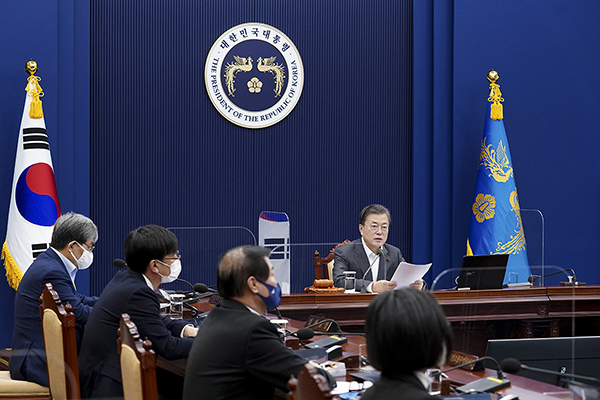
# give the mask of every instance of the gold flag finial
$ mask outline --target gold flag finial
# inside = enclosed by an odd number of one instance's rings
[[[490,70],[487,75],[487,79],[490,83],[494,83],[499,79],[499,75],[497,71],[493,70]]]
[[[30,59],[30,60],[26,62],[25,69],[30,75],[31,75],[35,74],[38,70],[37,62],[32,59]]]
[[[42,104],[40,97],[45,96],[39,83],[41,78],[33,75],[38,71],[38,66],[37,62],[31,59],[26,62],[25,69],[30,75],[28,78],[28,82],[27,86],[25,90],[28,92],[28,96],[32,97],[30,108],[29,116],[30,118],[39,119],[43,117],[43,113]]]
[[[503,119],[503,107],[501,103],[505,100],[502,98],[502,94],[497,83],[496,83],[499,78],[499,74],[494,70],[490,70],[487,75],[487,79],[490,83],[490,94],[488,98],[488,102],[492,102],[490,118],[493,120],[499,120]]]

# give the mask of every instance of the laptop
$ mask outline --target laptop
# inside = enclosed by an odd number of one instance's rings
[[[509,254],[494,254],[488,255],[463,256],[460,274],[458,280],[457,289],[469,289],[473,290],[486,289],[502,289]]]

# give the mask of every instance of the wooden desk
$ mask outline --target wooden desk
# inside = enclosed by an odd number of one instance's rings
[[[511,386],[500,391],[497,393],[504,394],[514,394],[518,395],[520,399],[529,400],[549,400],[555,397],[544,397],[541,393],[548,392],[567,391],[567,389],[560,388],[556,386],[531,380],[523,377],[509,374],[505,374],[507,378],[511,381]],[[178,385],[182,386],[185,373],[187,358],[172,360],[167,360],[159,356],[157,359],[157,367],[163,371],[167,371],[179,377],[179,379],[169,379],[169,386],[171,395],[174,386]],[[458,369],[448,372],[452,385],[459,386],[487,376],[495,377],[497,372],[490,370],[479,372],[471,372]],[[349,342],[343,345],[344,350],[346,355],[353,353],[358,353],[358,345],[365,342],[363,337],[356,336],[352,337],[349,336]],[[0,356],[7,361],[10,357],[10,349],[0,349]],[[162,371],[156,371],[160,374]],[[279,398],[285,398],[285,396]]]
[[[310,315],[317,314],[322,314],[327,318],[331,318],[336,320],[341,325],[347,326],[352,325],[364,325],[365,312],[370,302],[377,295],[373,294],[342,294],[294,294],[282,296],[281,304],[278,308],[282,315],[289,318],[301,321],[306,321]]]
[[[455,291],[439,291],[433,292],[453,327],[455,334],[455,349],[472,354],[483,356],[488,339],[501,338],[571,336],[574,331],[576,335],[597,335],[600,330],[600,286],[581,286],[577,287],[537,287],[522,289]],[[376,294],[295,294],[283,296],[279,309],[283,316],[305,322],[311,314],[320,314],[326,318],[334,319],[346,329],[363,330],[366,309]]]
[[[496,392],[501,395],[512,394],[516,394],[520,399],[527,400],[543,400],[560,399],[560,397],[544,396],[543,393],[567,392],[568,390],[549,384],[510,374],[505,374],[505,377],[511,381],[511,386]],[[452,386],[460,386],[488,376],[497,377],[497,372],[489,369],[479,372],[473,372],[457,369],[447,373],[451,381]],[[185,374],[185,371],[187,359],[167,360],[159,356],[157,359],[157,367],[182,378]],[[349,341],[342,346],[344,350],[344,356],[358,353],[358,345],[365,342],[364,337],[356,336],[348,336]],[[274,400],[285,399],[285,393],[278,390],[275,395]],[[346,379],[352,379],[348,375]]]
[[[533,380],[521,376],[510,374],[504,374],[505,378],[511,382],[511,386],[496,392],[497,394],[502,395],[513,394],[518,396],[522,400],[536,400],[565,399],[559,395],[544,395],[544,393],[569,393],[568,389],[556,386],[546,383]],[[460,386],[485,377],[497,377],[497,372],[489,369],[481,372],[471,372],[458,369],[446,373],[450,378],[452,386]]]

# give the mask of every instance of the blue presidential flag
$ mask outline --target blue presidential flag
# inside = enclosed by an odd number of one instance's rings
[[[491,83],[488,109],[481,146],[475,192],[471,210],[471,216],[469,234],[467,242],[467,255],[510,254],[504,283],[512,283],[519,282],[526,282],[531,273],[527,255],[527,250],[514,174],[512,161],[503,120],[501,91],[496,83],[497,75],[493,70],[488,77]]]

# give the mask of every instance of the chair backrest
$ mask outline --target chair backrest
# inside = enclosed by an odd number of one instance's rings
[[[121,373],[122,377],[124,396],[124,400],[158,400],[158,395],[156,373],[156,357],[155,353],[152,349],[152,343],[147,338],[142,342],[136,326],[131,320],[127,313],[123,313],[121,317],[118,342],[118,347],[120,354]]]
[[[338,244],[331,249],[326,257],[321,258],[319,252],[315,250],[314,255],[313,261],[313,265],[315,269],[315,273],[316,279],[326,279],[333,280],[334,251],[339,247],[346,243],[350,243],[349,239],[343,242]]]
[[[339,397],[332,395],[326,378],[318,373],[316,369],[313,365],[306,363],[304,366],[302,371],[298,374],[298,378],[292,377],[288,382],[288,387],[291,389],[287,396],[287,400],[326,400],[339,399]]]
[[[51,397],[56,400],[80,400],[80,387],[77,358],[77,348],[75,332],[76,323],[75,316],[72,312],[72,307],[68,302],[64,307],[57,293],[53,288],[51,283],[46,283],[40,298],[40,317],[42,321],[42,325],[49,383]]]

